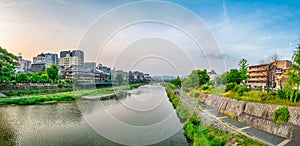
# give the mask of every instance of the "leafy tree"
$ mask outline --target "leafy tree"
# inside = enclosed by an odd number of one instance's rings
[[[7,52],[7,50],[0,47],[0,83],[9,83],[11,79],[11,75],[14,74],[15,68],[17,68],[19,66],[18,59],[16,56],[11,53]]]
[[[240,84],[242,80],[241,77],[240,72],[236,69],[231,69],[230,72],[229,71],[226,75],[226,83],[235,83]]]
[[[58,70],[57,66],[53,64],[54,65],[52,65],[46,69],[47,74],[50,80],[51,78],[52,82],[53,83],[55,79],[58,79]]]
[[[226,84],[226,80],[227,72],[226,72],[221,75],[216,77],[216,81],[217,85],[225,85]]]
[[[284,87],[285,91],[286,97],[290,99],[290,101],[292,101],[297,102],[299,93],[300,77],[300,44],[298,44],[294,53],[292,57],[292,64],[288,72],[288,76],[287,85],[286,83]],[[294,91],[293,87],[296,87],[296,90]]]
[[[40,76],[40,80],[44,83],[47,83],[49,80],[49,78],[47,74],[43,74]]]
[[[240,68],[239,69],[241,80],[247,82],[248,80],[248,76],[247,72],[248,68],[247,60],[245,59],[241,59],[238,64]]]
[[[122,74],[117,74],[116,77],[116,81],[118,85],[121,85],[122,84],[124,80]]]
[[[180,80],[179,76],[175,79],[173,79],[169,82],[171,83],[177,87],[181,87],[181,78]]]
[[[31,78],[31,82],[34,83],[36,83],[40,81],[40,73],[37,72],[33,74]]]
[[[207,84],[209,82],[210,78],[206,70],[193,70],[191,74],[186,78],[182,81],[182,86],[185,88],[198,88],[202,85]]]
[[[300,44],[298,44],[297,48],[296,46],[296,51],[294,53],[292,58],[292,62],[291,69],[289,71],[288,76],[288,78],[289,76],[288,81],[291,85],[296,87],[297,91],[299,91],[300,79]]]
[[[18,73],[17,76],[17,82],[22,83],[28,82],[30,79],[28,75],[29,74],[23,73]]]

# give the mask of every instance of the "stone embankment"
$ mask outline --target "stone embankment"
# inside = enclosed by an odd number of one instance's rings
[[[214,108],[220,112],[248,125],[276,135],[284,137],[295,140],[300,140],[300,108],[296,107],[288,107],[290,114],[289,120],[288,120],[287,124],[281,124],[277,126],[274,120],[274,116],[273,114],[276,109],[283,106],[266,104],[248,102],[244,101],[239,101],[235,99],[232,99],[220,96],[208,95],[204,94],[200,94],[199,98],[206,104]]]

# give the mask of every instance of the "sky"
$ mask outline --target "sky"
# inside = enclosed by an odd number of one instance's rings
[[[58,53],[63,50],[83,49],[86,61],[95,61],[99,63],[120,69],[129,70],[135,69],[155,74],[185,75],[193,69],[215,69],[219,74],[232,68],[237,68],[238,61],[245,57],[250,65],[254,65],[274,54],[277,53],[281,59],[291,59],[295,46],[299,43],[300,21],[300,2],[289,0],[284,1],[276,0],[272,1],[264,0],[258,1],[202,0],[145,1],[111,0],[89,0],[85,1],[73,0],[0,0],[0,46],[15,54],[22,53],[23,58],[30,60],[39,53],[46,52]]]

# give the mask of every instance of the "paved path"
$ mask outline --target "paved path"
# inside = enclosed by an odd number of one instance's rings
[[[177,89],[177,90],[184,99],[194,106],[199,110],[206,113],[217,121],[218,121],[224,125],[246,136],[259,141],[267,145],[288,146],[300,146],[300,141],[296,141],[292,140],[286,138],[271,134],[256,128],[252,127],[240,122],[234,120],[222,114],[213,108],[203,103],[199,103],[194,99],[184,94],[181,90]]]

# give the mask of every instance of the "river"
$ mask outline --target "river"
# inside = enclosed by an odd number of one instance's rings
[[[177,116],[176,112],[167,97],[164,88],[159,85],[145,85],[131,91],[131,94],[119,99],[103,100],[79,100],[71,102],[62,102],[50,105],[40,105],[18,106],[9,105],[0,107],[0,145],[81,145],[189,145],[183,133],[182,124]]]

